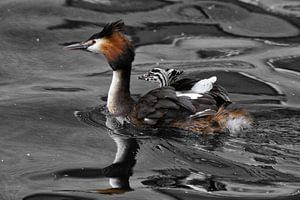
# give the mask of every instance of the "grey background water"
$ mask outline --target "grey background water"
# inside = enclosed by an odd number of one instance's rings
[[[0,199],[151,199],[299,199],[300,177],[299,169],[300,159],[300,141],[299,132],[300,112],[299,108],[300,98],[299,59],[300,53],[300,2],[296,0],[252,0],[196,1],[157,0],[153,1],[121,0],[116,1],[108,0],[0,0],[0,88],[1,92],[0,107],[1,112],[0,153]],[[185,69],[185,76],[200,78],[216,74],[220,84],[227,88],[234,103],[233,107],[245,107],[255,118],[255,127],[244,133],[233,135],[227,134],[212,136],[192,135],[169,129],[158,136],[142,136],[133,130],[112,130],[104,126],[110,124],[99,108],[104,105],[110,81],[111,73],[104,57],[84,52],[68,52],[63,50],[61,43],[84,40],[97,31],[106,23],[122,18],[126,24],[126,33],[137,47],[131,83],[133,95],[141,95],[157,85],[139,81],[137,76],[156,66]],[[78,120],[73,113],[76,109],[84,112]]]

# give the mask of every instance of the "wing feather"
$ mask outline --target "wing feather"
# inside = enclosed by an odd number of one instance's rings
[[[155,89],[149,92],[143,96],[136,102],[133,113],[129,117],[142,124],[147,125],[162,125],[167,124],[177,119],[187,118],[192,115],[196,114],[198,112],[204,111],[208,109],[213,110],[217,109],[213,97],[207,94],[203,95],[203,103],[202,98],[198,99],[192,99],[186,96],[176,96],[176,92],[174,87],[167,86],[169,87],[164,87]],[[200,117],[206,116],[209,114],[207,111],[208,114],[203,115],[194,115]],[[212,114],[213,112],[209,112]]]
[[[215,83],[213,84],[213,88],[207,93],[214,97],[215,101],[217,102],[217,106],[219,107],[225,104],[226,105],[230,104],[231,102],[228,93],[225,88]],[[176,91],[188,91],[192,89],[195,84],[200,80],[196,79],[193,79],[185,78],[177,81],[170,85],[175,88]]]

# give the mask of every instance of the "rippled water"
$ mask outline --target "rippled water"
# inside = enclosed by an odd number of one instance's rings
[[[299,29],[300,25],[300,2],[291,0],[189,1],[163,0],[147,1],[118,0],[48,0],[42,1],[1,0],[0,5],[0,60],[0,91],[1,128],[0,137],[0,199],[52,200],[73,199],[209,199],[213,200],[228,199],[272,199],[281,200],[300,199],[300,174],[299,170],[300,154],[300,81],[299,77],[300,45]],[[172,130],[137,130],[129,126],[123,127],[107,116],[104,107],[111,76],[111,72],[103,57],[83,52],[65,52],[60,44],[86,39],[106,23],[122,18],[126,24],[126,32],[136,46],[136,57],[132,74],[132,93],[138,97],[157,85],[137,80],[137,76],[156,66],[185,69],[185,76],[203,78],[216,74],[220,84],[227,88],[234,103],[231,107],[243,107],[250,112],[255,120],[254,128],[241,134],[198,135]]]

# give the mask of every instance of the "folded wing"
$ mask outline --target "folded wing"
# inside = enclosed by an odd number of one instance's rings
[[[183,118],[189,118],[202,117],[215,114],[218,108],[215,101],[213,96],[209,94],[204,94],[200,97],[196,99],[193,99],[188,96],[181,96],[177,94],[174,87],[167,86],[169,87],[164,87],[155,89],[149,92],[140,98],[136,103],[133,112],[127,117],[136,124],[142,125],[159,126],[163,126],[168,124],[174,121],[179,120]]]
[[[227,105],[231,103],[231,101],[228,95],[228,92],[221,86],[215,83],[214,79],[210,80],[212,81],[208,81],[208,83],[206,89],[210,91],[208,91],[206,93],[212,96],[216,102],[217,106],[219,107],[223,105]],[[198,86],[202,84],[201,80],[185,78],[183,79],[181,79],[171,84],[171,86],[175,88],[176,91],[187,91],[192,90],[192,89],[198,82]],[[212,88],[209,87],[211,87],[209,83],[210,82],[212,83]],[[206,80],[208,79],[203,79]]]

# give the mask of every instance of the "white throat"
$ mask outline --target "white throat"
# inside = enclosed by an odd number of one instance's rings
[[[108,94],[107,106],[110,107],[110,105],[112,105],[115,99],[114,99],[118,94],[119,96],[118,92],[119,93],[122,86],[122,81],[123,77],[122,76],[122,72],[120,71],[113,71],[113,74],[111,83]]]
[[[110,113],[117,116],[125,116],[129,111],[130,113],[133,103],[133,101],[130,96],[130,90],[129,92],[130,82],[130,71],[120,70],[115,70],[114,72],[113,70],[113,75],[111,83],[108,94],[107,106]]]

